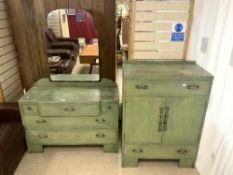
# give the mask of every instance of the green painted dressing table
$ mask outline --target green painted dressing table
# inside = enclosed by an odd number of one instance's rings
[[[66,80],[70,80],[71,82],[62,82],[63,78],[63,74],[58,76],[53,76],[52,78],[60,82],[51,82],[47,79],[40,79],[19,101],[22,119],[26,132],[26,138],[29,152],[43,152],[43,146],[48,145],[103,145],[105,152],[117,152],[118,148],[118,91],[116,86],[112,81],[104,79],[100,82],[73,82],[75,79],[80,81],[85,79],[85,77],[78,77],[76,78],[70,74],[70,77],[65,76]],[[92,76],[89,80],[95,79],[97,78]]]

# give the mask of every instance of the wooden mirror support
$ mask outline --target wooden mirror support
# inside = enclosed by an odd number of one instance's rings
[[[107,78],[115,81],[116,72],[115,45],[115,0],[8,0],[8,4],[10,11],[11,18],[15,35],[15,40],[19,56],[19,62],[23,79],[23,84],[26,89],[30,88],[34,82],[43,77],[49,77],[49,73],[47,60],[47,56],[45,52],[45,43],[43,29],[47,27],[46,18],[49,12],[56,9],[73,8],[77,9],[77,8],[89,11],[93,15],[100,38],[99,44],[100,48],[100,74],[101,78]]]

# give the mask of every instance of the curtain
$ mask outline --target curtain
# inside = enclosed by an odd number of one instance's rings
[[[202,175],[233,175],[233,53],[233,0],[196,0],[194,18],[189,51],[189,59],[198,61],[196,62],[215,76],[209,104],[204,127],[196,166]],[[201,53],[202,39],[207,37],[209,41],[207,52]]]

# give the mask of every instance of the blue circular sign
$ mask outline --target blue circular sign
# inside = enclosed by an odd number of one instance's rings
[[[183,24],[179,23],[177,25],[176,23],[175,30],[176,32],[180,32],[183,31],[184,27]]]

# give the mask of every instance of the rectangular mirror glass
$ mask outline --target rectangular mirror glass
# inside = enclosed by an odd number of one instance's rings
[[[46,42],[47,49],[48,63],[52,82],[53,81],[100,81],[99,68],[99,43],[98,32],[95,26],[94,20],[92,14],[84,10],[78,9],[58,9],[50,12],[47,17],[48,28],[44,30]]]

